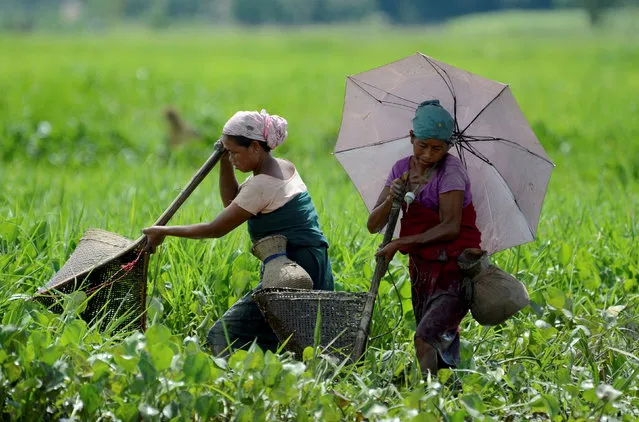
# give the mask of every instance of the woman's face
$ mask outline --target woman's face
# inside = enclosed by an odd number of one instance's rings
[[[246,147],[239,145],[232,136],[223,135],[222,142],[229,155],[229,159],[232,165],[238,170],[242,172],[251,172],[259,165],[259,145],[254,141],[250,146]]]
[[[420,139],[415,137],[411,130],[411,142],[413,146],[413,153],[418,162],[424,166],[431,167],[441,160],[448,151],[450,147],[447,143],[442,140],[433,138],[429,139]]]

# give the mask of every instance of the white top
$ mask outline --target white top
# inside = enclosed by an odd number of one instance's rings
[[[293,175],[287,179],[279,179],[275,177],[262,174],[255,176],[251,175],[240,185],[238,194],[232,202],[254,215],[261,213],[269,213],[279,209],[300,193],[307,191],[307,188],[296,169]]]

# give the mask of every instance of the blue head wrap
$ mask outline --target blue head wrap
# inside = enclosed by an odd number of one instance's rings
[[[418,106],[413,119],[413,127],[414,135],[420,139],[428,139],[432,138],[442,140],[449,144],[450,142],[454,127],[454,120],[448,111],[441,106],[439,100],[429,100],[423,102]]]

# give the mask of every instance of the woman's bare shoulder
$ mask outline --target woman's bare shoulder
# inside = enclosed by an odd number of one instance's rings
[[[278,158],[277,161],[280,167],[284,179],[288,179],[292,177],[295,173],[296,169],[293,163],[287,160]]]

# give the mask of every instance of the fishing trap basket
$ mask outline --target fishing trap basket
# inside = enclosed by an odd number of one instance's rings
[[[145,309],[146,305],[148,254],[142,252],[144,241],[134,241],[114,233],[98,229],[87,229],[72,254],[63,266],[44,287],[38,290],[34,299],[58,312],[62,310],[58,299],[79,289],[87,294],[87,306],[80,316],[88,322],[100,321],[100,327],[105,329],[110,321],[116,321],[119,327],[145,328]]]
[[[254,291],[253,298],[281,343],[285,344],[286,350],[293,352],[298,358],[302,357],[305,347],[320,345],[325,353],[343,359],[351,356],[365,305],[370,293],[366,292],[353,292],[291,289],[283,288],[267,288]],[[318,333],[320,338],[315,339]]]
[[[253,299],[258,305],[280,342],[284,343],[286,350],[293,352],[298,358],[303,356],[303,350],[307,347],[320,346],[323,353],[342,359],[346,358],[353,362],[359,361],[366,348],[372,320],[373,307],[376,300],[380,282],[388,267],[385,257],[379,256],[376,260],[376,266],[368,292],[349,292],[274,288],[257,290],[253,295]],[[401,207],[401,199],[395,199],[393,204],[382,242],[382,247],[389,243],[393,235]]]
[[[62,312],[61,298],[79,289],[87,294],[87,305],[81,314],[82,318],[89,323],[96,322],[102,331],[112,323],[117,330],[122,328],[146,330],[147,272],[150,253],[145,250],[147,243],[146,236],[142,236],[135,241],[114,233],[98,229],[87,229],[83,235],[74,251],[67,261],[46,285],[37,291],[32,299],[45,305],[55,312]],[[225,152],[224,145],[217,143],[214,151],[176,198],[153,225],[160,226],[165,225],[216,164]]]

